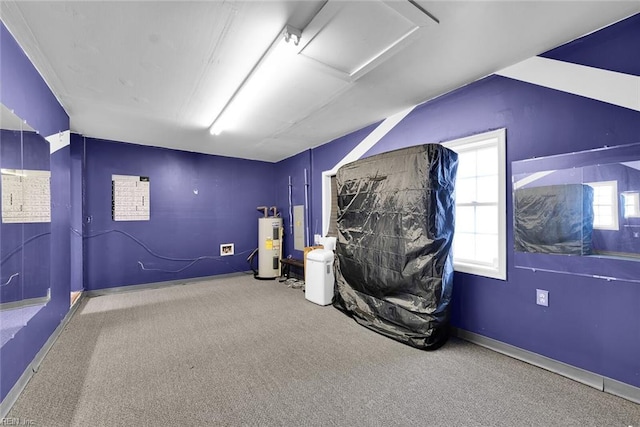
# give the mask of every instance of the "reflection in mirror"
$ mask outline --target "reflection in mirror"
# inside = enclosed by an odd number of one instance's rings
[[[520,267],[634,281],[640,281],[638,271],[640,260],[640,144],[627,145],[549,157],[513,162],[512,169],[514,220],[514,257],[516,267]]]
[[[627,191],[622,193],[623,201],[623,210],[625,219],[632,218],[640,218],[640,192],[636,191]]]
[[[0,106],[0,133],[0,168],[1,174],[0,197],[2,204],[2,214],[0,228],[0,345],[4,345],[16,336],[46,304],[50,298],[49,280],[50,268],[50,190],[49,151],[48,142],[5,106]]]

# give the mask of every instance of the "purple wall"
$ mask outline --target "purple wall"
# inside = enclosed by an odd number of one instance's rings
[[[290,225],[289,200],[289,178],[291,178],[292,194],[292,206],[301,205],[305,205],[305,176],[304,171],[307,170],[307,182],[311,184],[311,150],[307,150],[276,164],[275,182],[276,190],[276,203],[282,214],[285,234],[284,241],[283,257],[290,256],[301,260],[304,252],[294,250],[294,237]],[[309,226],[309,242],[313,245],[313,236],[315,228],[313,221]],[[312,192],[309,184],[308,192],[309,200],[309,205]]]
[[[85,221],[84,243],[85,247],[85,285],[88,290],[207,276],[249,270],[246,260],[251,251],[257,247],[257,223],[260,215],[256,207],[262,205],[273,206],[276,200],[276,189],[274,183],[274,164],[178,151],[152,147],[86,138]],[[113,222],[111,214],[111,174],[145,176],[150,177],[150,199],[151,213],[149,221]],[[235,243],[235,256],[219,257],[221,243]]]
[[[455,273],[452,307],[452,325],[636,386],[640,388],[640,286],[636,283],[607,281],[586,277],[532,271],[513,267],[513,250],[511,186],[508,178],[507,199],[507,215],[508,281],[501,281],[463,273]],[[417,107],[366,154],[366,156],[428,142],[441,142],[500,128],[507,129],[507,176],[511,175],[511,161],[611,146],[640,142],[640,112],[590,99],[498,76],[491,76]],[[593,35],[594,46],[588,37],[554,53],[556,59],[590,58],[604,68],[607,62],[615,69],[638,70],[640,57],[630,54],[636,51],[640,20],[638,15],[620,24],[620,30],[613,28]],[[321,218],[320,174],[334,165],[372,129],[363,129],[312,151],[313,179],[313,218]],[[550,307],[543,308],[535,304],[535,289],[541,287],[550,291]]]
[[[68,220],[65,225],[64,210],[68,208],[69,201],[65,194],[65,189],[60,187],[68,184],[64,168],[68,167],[56,152],[50,158],[48,145],[47,149],[34,151],[33,164],[42,166],[46,165],[50,166],[52,175],[52,211],[51,234],[46,238],[28,244],[27,248],[46,253],[49,246],[52,250],[50,258],[43,254],[45,262],[50,262],[51,267],[48,272],[39,271],[29,269],[28,275],[49,275],[51,288],[51,300],[10,340],[0,350],[0,399],[4,399],[26,368],[69,310],[69,288],[68,267],[65,263],[69,256],[68,246],[65,246],[65,236],[69,233]],[[42,135],[48,135],[69,129],[69,118],[48,87],[4,25],[0,22],[0,102],[7,107],[14,110],[16,115],[25,120]],[[24,266],[35,265],[30,258]],[[3,244],[5,240],[5,232],[1,231]],[[32,225],[24,225],[26,231]],[[24,288],[29,289],[30,284],[25,284]],[[27,132],[27,141],[32,137]]]
[[[38,72],[33,66],[20,47],[4,25],[0,21],[0,102],[10,109],[14,110],[16,115],[25,120],[42,135],[49,135],[69,129],[69,120],[68,116]]]
[[[605,28],[597,32],[580,38],[540,55],[543,57],[622,73],[640,76],[640,62],[634,54],[630,53],[629,48],[640,46],[640,19],[636,15]]]
[[[71,163],[70,178],[71,190],[70,188],[71,206],[70,216],[71,228],[70,242],[71,254],[70,258],[71,266],[71,277],[70,290],[73,292],[84,290],[83,274],[84,268],[84,247],[83,236],[84,232],[83,225],[84,194],[85,174],[85,166],[84,162],[85,158],[85,146],[84,137],[76,134],[71,134],[70,139],[70,149]]]
[[[59,304],[60,314],[60,321],[69,308],[70,298],[71,262],[70,244],[71,240],[70,223],[71,203],[70,190],[71,186],[70,167],[70,146],[68,145],[51,154],[51,179],[50,183],[51,199],[51,280],[51,296],[55,305]]]
[[[69,309],[70,282],[80,287],[77,258],[82,253],[85,289],[95,289],[180,279],[247,270],[246,255],[257,246],[257,205],[276,205],[288,216],[288,176],[293,178],[294,204],[304,204],[304,168],[310,172],[311,234],[321,227],[321,172],[331,168],[374,129],[373,125],[276,164],[196,154],[87,138],[86,145],[73,135],[71,145],[51,154],[52,188],[51,259],[50,280],[53,299],[1,351],[0,396],[2,400]],[[605,282],[597,279],[517,269],[513,265],[512,209],[508,208],[508,282],[456,273],[452,309],[453,325],[640,387],[640,286],[627,282]],[[365,155],[370,155],[412,145],[448,140],[503,127],[507,129],[507,172],[510,176],[512,161],[640,141],[640,114],[636,111],[497,76],[492,76],[419,106]],[[67,115],[5,27],[0,25],[0,100],[45,136],[70,128]],[[635,54],[640,34],[640,15],[546,54],[555,59],[640,75],[640,59]],[[111,218],[111,174],[150,176],[151,186],[151,220],[143,222],[114,222]],[[550,307],[535,306],[535,289],[543,284],[550,293]],[[237,256],[219,258],[219,244],[234,242]],[[73,236],[69,228],[83,228],[83,243]],[[291,237],[285,245],[285,255],[294,254]],[[511,189],[509,184],[507,206],[511,207]]]

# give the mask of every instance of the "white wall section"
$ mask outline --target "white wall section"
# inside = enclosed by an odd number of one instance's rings
[[[50,143],[50,155],[57,151],[69,145],[70,143],[70,130],[65,131],[57,133],[50,135],[44,138]]]
[[[550,170],[548,171],[543,171],[532,173],[527,176],[526,177],[516,181],[513,181],[513,189],[515,190],[523,187],[537,180],[556,172],[555,170]]]
[[[501,70],[495,74],[506,77],[574,94],[635,110],[640,112],[640,77],[622,73],[560,61],[536,56]]]

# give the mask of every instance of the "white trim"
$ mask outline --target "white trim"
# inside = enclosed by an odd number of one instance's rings
[[[624,218],[640,218],[640,193],[636,191],[637,192],[631,191],[626,191],[621,193],[623,197],[624,201],[623,207],[623,213]],[[629,214],[627,212],[627,206],[629,205],[633,206],[633,213]],[[630,202],[627,202],[627,196],[630,200]]]
[[[458,328],[452,327],[452,335],[475,344],[555,373],[571,379],[601,391],[615,395],[636,403],[640,403],[640,388],[573,366],[530,351],[478,334]]]
[[[557,171],[554,170],[550,170],[548,171],[544,171],[532,173],[524,178],[513,182],[513,190],[517,190],[537,180],[545,177]]]
[[[495,74],[502,76],[597,100],[638,111],[640,111],[640,76],[636,76],[602,69],[555,60],[535,56],[499,71]]]
[[[623,398],[636,403],[640,405],[640,388],[607,377],[603,377],[604,381],[604,392]]]
[[[125,285],[116,287],[104,288],[92,290],[86,290],[82,293],[88,298],[124,292],[129,292],[160,288],[179,285],[187,285],[200,282],[220,279],[224,278],[241,276],[246,275],[252,275],[252,271],[246,271],[244,272],[235,272],[209,276],[196,277],[192,278],[173,280],[168,281],[139,284]]]
[[[44,138],[50,143],[50,155],[57,151],[69,145],[70,145],[70,130],[66,130],[55,134],[50,135]]]
[[[331,178],[336,175],[332,170],[322,172],[322,236],[326,236],[328,233],[331,214]]]
[[[617,181],[612,181],[585,182],[584,184],[591,186],[594,190],[594,199],[593,203],[594,209],[594,222],[593,229],[604,230],[619,231],[619,207],[618,198]],[[607,187],[611,189],[611,197],[609,206],[611,206],[611,214],[613,222],[611,225],[606,225],[604,226],[595,224],[596,214],[595,209],[596,205],[595,194],[596,187]]]
[[[331,213],[331,177],[335,175],[340,167],[346,164],[359,159],[386,135],[412,111],[416,107],[414,106],[393,115],[386,119],[343,158],[330,170],[322,172],[322,236],[326,236],[328,232]]]
[[[604,389],[602,376],[593,373],[555,360],[539,354],[472,332],[463,329],[453,328],[452,334],[457,337],[491,350],[558,374],[564,376],[601,391]]]
[[[504,128],[501,129],[441,143],[444,147],[457,151],[475,150],[484,146],[496,146],[498,150],[498,201],[497,203],[499,215],[498,222],[498,266],[490,266],[454,260],[454,267],[455,271],[478,275],[503,280],[507,280],[507,273],[506,269],[507,261],[506,236],[507,234],[506,225],[506,131]]]
[[[630,168],[637,169],[635,170],[640,170],[640,160],[636,160],[636,161],[625,162],[621,162],[621,164]]]

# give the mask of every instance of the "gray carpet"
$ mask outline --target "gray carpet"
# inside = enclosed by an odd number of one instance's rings
[[[640,426],[640,406],[557,375],[455,338],[435,352],[424,352],[399,343],[365,329],[332,307],[321,307],[306,301],[302,291],[289,288],[282,283],[257,281],[247,275],[185,285],[107,295],[84,300],[9,414],[10,418],[35,421],[35,425],[58,426],[167,425],[222,425],[467,426]]]

